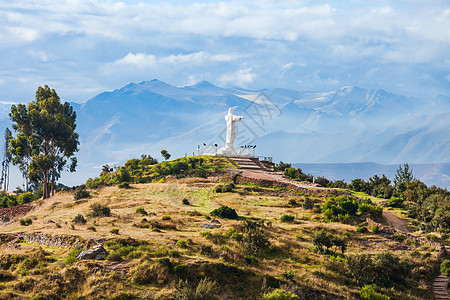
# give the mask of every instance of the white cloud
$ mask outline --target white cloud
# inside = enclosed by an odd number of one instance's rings
[[[253,82],[256,78],[256,74],[252,73],[252,69],[251,68],[247,68],[245,69],[240,69],[236,72],[230,73],[223,75],[219,78],[219,81],[223,84],[228,85],[232,84],[237,85],[242,85],[244,86]]]
[[[432,6],[420,0],[351,1],[253,0],[213,2],[183,1],[169,1],[63,0],[21,0],[0,2],[0,40],[1,74],[17,80],[14,89],[17,93],[26,90],[25,83],[20,83],[18,78],[35,78],[26,82],[43,84],[65,78],[80,77],[93,84],[82,89],[87,93],[95,87],[117,88],[119,84],[157,77],[172,84],[193,83],[194,78],[225,83],[241,82],[259,88],[266,88],[268,84],[282,83],[284,87],[298,88],[297,80],[301,80],[310,90],[321,84],[345,81],[355,85],[364,75],[364,84],[369,87],[382,81],[389,84],[384,89],[403,87],[392,92],[429,92],[413,82],[425,72],[435,74],[450,71],[448,64],[450,47],[450,4],[443,0],[436,0]],[[450,88],[432,82],[439,76],[431,76],[430,85],[441,87],[439,93],[450,94]],[[394,76],[392,70],[393,68],[409,70],[406,77]],[[323,78],[307,77],[317,69],[325,70]],[[0,91],[0,100],[8,98],[6,92]],[[24,69],[33,69],[33,74],[24,74]],[[253,67],[249,72],[246,62]],[[374,74],[370,69],[378,69]]]
[[[149,55],[142,53],[132,54],[134,53],[129,53],[124,57],[119,59],[113,62],[112,65],[131,65],[142,69],[151,67],[155,65],[157,61],[155,56],[153,55]]]

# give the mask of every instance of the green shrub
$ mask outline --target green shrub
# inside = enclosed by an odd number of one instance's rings
[[[347,242],[343,239],[338,237],[327,231],[323,229],[320,230],[312,234],[312,241],[314,245],[318,248],[319,252],[327,254],[331,254],[335,253],[338,248],[340,248],[341,252],[344,253],[347,247]],[[330,250],[332,249],[333,246],[335,250]],[[326,247],[326,249],[323,248]]]
[[[314,206],[314,201],[311,199],[307,197],[304,201],[303,200],[302,206],[304,209],[308,209],[308,210],[313,208]]]
[[[76,223],[77,224],[85,224],[87,221],[82,214],[79,214],[75,216],[72,222]]]
[[[75,189],[73,193],[74,197],[74,200],[77,200],[87,198],[91,198],[90,192],[85,189],[87,188],[83,185],[76,188]]]
[[[163,216],[162,215],[162,220],[168,221],[171,220],[171,217],[167,215]]]
[[[27,193],[23,193],[17,196],[17,203],[20,204],[25,204],[30,202],[36,199],[36,197],[33,193],[29,192],[25,192]]]
[[[300,299],[298,296],[290,292],[286,291],[282,289],[276,289],[271,292],[263,295],[263,300],[296,300]]]
[[[220,185],[215,188],[215,192],[217,193],[221,193],[232,192],[235,187],[234,183],[230,183],[225,185],[224,186]]]
[[[290,215],[285,214],[280,217],[281,222],[283,222],[290,223],[294,221],[295,217],[291,215]]]
[[[141,208],[137,208],[135,212],[139,214],[145,215],[149,215],[148,214],[144,208],[140,207]]]
[[[205,277],[205,278],[200,280],[200,282],[196,286],[191,284],[187,281],[180,280],[177,284],[174,284],[175,291],[174,294],[175,299],[184,300],[188,299],[191,300],[197,300],[218,299],[219,287],[216,282],[209,279],[209,278]]]
[[[446,259],[441,263],[440,268],[442,275],[449,277],[450,277],[450,260],[448,259]]]
[[[129,183],[125,181],[126,182],[121,182],[118,184],[118,188],[123,188],[127,189],[131,187],[130,186]]]
[[[179,240],[176,242],[176,246],[180,248],[186,248],[187,246],[187,242],[184,240]]]
[[[238,219],[238,216],[235,210],[227,206],[222,206],[219,208],[215,209],[209,213],[213,216],[215,216],[220,218],[229,219]]]
[[[110,208],[106,205],[102,205],[98,203],[94,203],[90,205],[90,211],[88,214],[88,216],[93,217],[106,217],[110,216]]]
[[[380,230],[378,225],[374,225],[371,229],[372,232],[375,233],[379,233]]]
[[[32,224],[32,219],[28,217],[24,219],[20,219],[20,221],[19,219],[20,225],[24,226],[28,226]]]
[[[382,294],[376,291],[380,289],[374,285],[364,285],[364,287],[362,287],[360,292],[360,296],[362,300],[390,300],[390,297]]]
[[[67,265],[69,265],[77,261],[77,257],[83,250],[79,248],[74,248],[67,254],[69,255],[65,258],[64,263]]]
[[[279,274],[284,278],[288,280],[292,280],[295,276],[295,271],[291,270],[292,271],[284,271],[283,273]]]
[[[368,231],[366,226],[357,226],[356,231],[362,233],[364,233]]]
[[[110,231],[111,234],[119,234],[119,229],[117,228],[112,228]]]
[[[182,201],[183,204],[186,205],[190,205],[190,203],[188,199],[186,198],[185,197]]]
[[[298,205],[298,204],[296,200],[294,199],[290,199],[288,202],[289,205],[293,207],[299,206]]]
[[[258,223],[249,220],[245,220],[243,224],[239,226],[240,230],[243,234],[241,243],[245,254],[250,255],[258,255],[265,251],[266,251],[270,248],[271,244],[267,236]]]
[[[96,228],[94,226],[90,226],[86,229],[94,232],[96,232]]]
[[[400,198],[396,197],[392,197],[388,200],[387,205],[390,207],[395,207],[399,208],[403,207],[403,202],[404,200]]]
[[[389,252],[384,252],[373,255],[365,254],[360,254],[347,257],[346,265],[349,271],[349,273],[354,279],[356,284],[362,285],[363,284],[375,284],[379,286],[390,287],[397,283],[402,284],[406,283],[406,278],[411,274],[411,266],[408,261],[402,260],[396,255]]]

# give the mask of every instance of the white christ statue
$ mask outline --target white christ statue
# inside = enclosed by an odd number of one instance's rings
[[[219,150],[219,154],[230,155],[235,155],[238,153],[237,152],[233,145],[236,135],[235,129],[236,127],[235,123],[245,118],[242,116],[235,116],[234,113],[234,108],[229,108],[228,114],[225,117],[227,124],[226,144],[225,147]]]

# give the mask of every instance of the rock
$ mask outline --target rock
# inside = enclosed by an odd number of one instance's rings
[[[2,223],[0,224],[4,224],[10,221],[10,219],[8,215],[2,215],[1,218],[0,222]]]
[[[101,245],[95,245],[92,249],[81,252],[76,258],[81,260],[84,259],[95,259],[99,260],[101,259],[105,259],[108,254],[108,253],[105,248]]]
[[[220,223],[217,219],[213,219],[209,222],[214,223],[220,224]]]
[[[222,225],[210,224],[202,224],[201,227],[205,229],[209,229],[220,228],[221,226]]]

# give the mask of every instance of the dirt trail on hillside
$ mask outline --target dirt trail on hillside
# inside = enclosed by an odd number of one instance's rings
[[[384,210],[383,210],[382,214],[383,218],[387,221],[387,224],[397,230],[404,232],[408,232],[410,233],[414,231],[408,226],[408,221],[404,219],[399,218],[398,216],[391,212]]]

